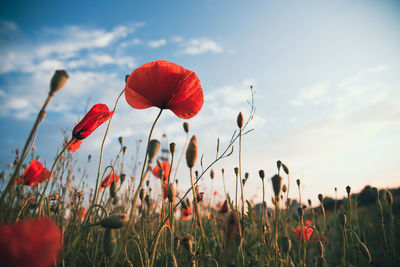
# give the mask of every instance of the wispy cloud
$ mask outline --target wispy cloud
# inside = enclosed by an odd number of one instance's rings
[[[194,38],[187,40],[179,39],[179,37],[175,37],[175,41],[179,43],[183,48],[183,49],[178,52],[178,54],[197,55],[207,53],[207,52],[212,53],[216,53],[216,54],[224,52],[224,50],[221,45],[214,41],[208,38]]]
[[[164,39],[161,39],[157,40],[149,41],[148,43],[151,48],[158,48],[167,44],[167,41]]]

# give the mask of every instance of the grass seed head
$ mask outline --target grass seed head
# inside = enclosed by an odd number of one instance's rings
[[[190,140],[186,153],[186,157],[187,165],[189,168],[193,168],[195,164],[197,157],[198,153],[197,138],[194,134]]]

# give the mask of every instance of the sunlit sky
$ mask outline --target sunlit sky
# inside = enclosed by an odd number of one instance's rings
[[[301,179],[302,195],[315,201],[318,193],[333,196],[335,186],[340,196],[345,194],[345,186],[350,185],[356,193],[367,184],[379,187],[399,187],[400,178],[400,1],[369,1],[356,1],[62,1],[1,1],[0,12],[0,167],[7,172],[16,148],[22,149],[36,115],[47,95],[50,77],[56,69],[65,69],[69,75],[68,83],[54,98],[48,107],[46,118],[40,126],[35,146],[42,160],[49,168],[63,139],[62,128],[70,135],[71,130],[92,104],[105,103],[111,108],[124,86],[125,75],[144,63],[161,59],[174,62],[196,72],[201,81],[205,99],[204,106],[197,116],[189,120],[191,133],[198,136],[200,154],[204,154],[204,165],[208,165],[215,157],[216,138],[221,138],[221,148],[225,147],[236,126],[236,116],[241,110],[246,118],[249,114],[250,85],[254,85],[256,114],[250,126],[255,130],[243,137],[243,172],[250,172],[250,177],[245,188],[247,198],[260,198],[262,190],[258,170],[264,169],[270,178],[276,173],[276,161],[281,160],[289,167],[292,181],[291,196],[296,197],[295,179]],[[124,136],[128,149],[126,161],[128,175],[132,175],[129,165],[136,154],[135,144],[138,139],[145,139],[158,109],[134,110],[122,99],[115,114],[105,148],[105,164],[115,157],[119,149],[118,136]],[[167,134],[168,142],[177,142],[177,156],[182,150],[185,139],[181,120],[169,111],[165,111],[153,135],[160,140],[163,133]],[[77,167],[84,167],[88,153],[93,155],[91,166],[90,183],[94,182],[101,140],[105,130],[104,125],[86,139],[76,154]],[[225,168],[228,191],[233,195],[235,185],[233,168],[238,164],[237,144],[235,144],[235,154],[213,166],[217,173],[213,188],[223,194],[220,168]],[[181,164],[178,176],[181,190],[188,188],[190,182],[185,164]],[[202,191],[209,193],[211,180],[207,174],[200,183]],[[152,176],[151,181],[155,190],[159,190],[159,183]],[[269,200],[272,192],[269,179],[266,187]],[[142,161],[144,147],[139,154]]]

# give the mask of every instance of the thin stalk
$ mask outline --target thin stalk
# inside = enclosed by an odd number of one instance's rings
[[[207,247],[207,242],[204,231],[201,219],[198,208],[198,205],[197,196],[194,184],[193,177],[192,168],[190,168],[190,176],[192,188],[192,190],[194,198],[194,203],[195,213],[199,223],[200,231],[201,229],[202,239],[204,243],[204,246]]]

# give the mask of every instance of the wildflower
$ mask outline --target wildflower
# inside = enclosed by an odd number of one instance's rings
[[[51,266],[57,258],[62,248],[61,231],[51,219],[47,218],[37,218],[31,220],[18,222],[11,224],[0,224],[0,266],[20,266],[43,267]]]
[[[35,186],[40,183],[49,178],[50,176],[50,171],[43,167],[43,164],[38,161],[34,159],[33,158],[31,162],[29,165],[22,176],[18,178],[17,183],[20,184],[31,186]]]
[[[308,242],[313,232],[313,229],[308,226],[303,226],[303,232],[305,236],[306,242]],[[298,237],[303,243],[304,241],[302,235],[301,226],[299,225],[294,231]]]
[[[182,220],[184,220],[184,221],[189,219],[189,217],[192,213],[192,207],[191,205],[189,206],[185,209],[182,208]]]
[[[82,139],[86,138],[103,123],[109,119],[115,111],[109,111],[108,107],[104,104],[95,104],[83,118],[74,128],[72,132],[72,135],[76,140],[70,144],[68,148],[71,152],[75,152],[79,147],[82,142]],[[69,143],[73,140],[71,139],[68,143]]]
[[[202,107],[204,101],[202,87],[201,89],[200,81],[194,72],[186,69],[176,64],[166,61],[159,60],[145,64],[133,71],[127,79],[125,90],[125,97],[129,105],[138,109],[143,109],[151,107],[157,107],[161,109],[169,109],[179,117],[185,119],[191,118],[197,114]]]
[[[112,171],[111,170],[110,175],[109,173],[103,181],[102,181],[100,190],[101,190],[106,187],[111,185],[112,181],[118,182],[119,178],[121,177],[117,175]]]
[[[162,179],[164,182],[168,182],[168,178],[170,170],[170,166],[171,166],[169,162],[167,161],[163,161],[161,162],[155,166],[152,170],[153,175],[161,179],[161,173],[162,175]],[[159,166],[160,165],[162,166]]]

